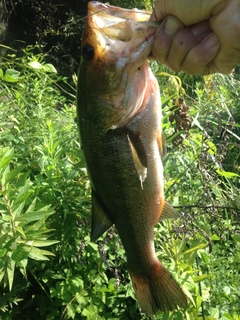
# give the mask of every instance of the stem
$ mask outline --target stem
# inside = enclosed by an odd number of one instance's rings
[[[200,208],[209,209],[213,208],[222,209],[237,210],[237,207],[225,206],[212,205],[208,206],[204,205],[199,205],[195,204],[197,205],[186,205],[178,206],[174,206],[174,208]]]
[[[204,305],[203,298],[201,303],[202,315],[202,319],[205,320],[205,314]],[[201,281],[199,281],[199,291],[201,298],[202,296],[202,290]],[[199,269],[198,256],[196,256],[196,261],[197,269]],[[200,275],[199,271],[198,274],[199,275]]]
[[[0,190],[6,203],[11,219],[12,232],[14,237],[15,237],[16,233],[15,229],[15,225],[14,218],[11,206],[9,201],[4,192],[5,192],[5,191],[0,183]]]

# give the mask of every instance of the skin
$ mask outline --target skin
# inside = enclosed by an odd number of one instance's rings
[[[154,58],[167,65],[174,71],[184,71],[191,74],[202,75],[213,73],[218,73],[229,74],[240,62],[240,0],[157,0],[150,20],[163,21],[158,29],[153,47],[152,54]]]

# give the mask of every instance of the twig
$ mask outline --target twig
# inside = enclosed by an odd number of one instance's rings
[[[183,205],[181,206],[174,206],[174,208],[200,208],[209,209],[213,208],[220,209],[238,210],[240,209],[240,208],[236,207],[225,206],[213,205],[209,206],[205,205]]]
[[[202,299],[201,305],[202,313],[202,319],[205,320],[205,313],[204,306],[203,297]],[[199,281],[199,291],[201,298],[202,296],[202,290],[201,281]],[[199,269],[198,256],[196,256],[196,261],[197,269]],[[199,275],[199,272],[198,273]]]

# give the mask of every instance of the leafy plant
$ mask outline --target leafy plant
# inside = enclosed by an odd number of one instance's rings
[[[155,228],[155,244],[159,259],[168,268],[184,290],[189,300],[188,310],[179,310],[164,314],[160,312],[154,317],[148,317],[141,313],[135,299],[128,273],[124,251],[114,226],[96,243],[90,243],[91,204],[90,197],[90,186],[78,139],[78,130],[76,122],[75,89],[68,85],[68,79],[60,77],[54,67],[46,62],[48,58],[37,51],[37,47],[28,46],[20,56],[8,47],[4,47],[5,52],[1,59],[0,82],[0,293],[0,318],[4,320],[13,319],[136,319],[193,320],[198,319],[239,320],[239,263],[240,259],[239,200],[240,173],[239,156],[239,97],[236,89],[239,85],[239,74],[228,76],[215,75],[202,78],[173,73],[165,67],[152,62],[151,66],[160,83],[163,106],[163,126],[167,141],[168,153],[164,163],[165,173],[165,195],[183,217],[175,222],[168,221],[157,224]]]
[[[8,284],[10,292],[12,290],[15,268],[18,267],[23,275],[27,278],[26,268],[29,258],[40,261],[44,260],[48,260],[48,256],[53,256],[51,252],[39,248],[53,245],[59,241],[48,240],[50,229],[46,230],[45,221],[53,212],[49,206],[42,206],[36,199],[30,200],[31,196],[31,188],[27,173],[20,173],[25,169],[23,165],[17,166],[11,170],[10,166],[13,156],[13,149],[3,148],[0,153],[1,162],[0,163],[0,187],[1,197],[0,206],[1,218],[0,237],[1,249],[0,254],[1,258],[0,269],[1,274],[0,281],[4,280],[4,286]]]

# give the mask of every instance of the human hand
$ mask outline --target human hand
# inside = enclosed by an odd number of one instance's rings
[[[152,57],[167,65],[175,71],[184,71],[191,74],[202,75],[219,72],[225,74],[230,73],[240,62],[240,0],[194,0],[156,0],[156,4],[150,20],[157,20],[162,22],[156,33],[156,39],[153,46]]]

